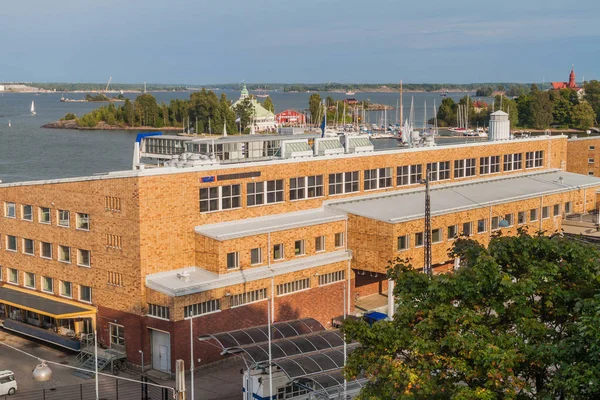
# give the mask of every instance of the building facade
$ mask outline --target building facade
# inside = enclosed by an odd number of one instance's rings
[[[596,210],[600,179],[584,173],[574,159],[582,156],[571,149],[583,142],[545,136],[532,138],[383,151],[308,154],[294,141],[296,152],[274,152],[270,158],[234,162],[220,159],[197,165],[163,166],[70,179],[0,184],[0,250],[0,316],[19,333],[26,329],[51,330],[57,335],[79,336],[96,331],[101,344],[120,348],[132,364],[141,364],[140,349],[146,354],[146,367],[170,373],[176,359],[189,359],[190,323],[195,337],[267,323],[268,310],[275,322],[311,317],[330,327],[332,318],[343,314],[344,302],[352,312],[355,298],[387,291],[386,268],[395,257],[410,258],[415,268],[423,268],[423,178],[429,170],[432,189],[433,264],[441,272],[454,263],[447,255],[455,237],[464,233],[486,243],[496,230],[511,235],[519,227],[552,232],[559,229],[565,215]],[[209,345],[197,345],[193,356],[207,362],[217,359],[219,350]],[[49,300],[56,307],[51,311],[40,306]],[[500,220],[508,221],[508,227],[501,228]]]
[[[285,126],[301,126],[305,125],[305,115],[302,113],[292,109],[287,109],[275,115],[275,117],[277,124]]]

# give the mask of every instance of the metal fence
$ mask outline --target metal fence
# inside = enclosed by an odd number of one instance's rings
[[[145,383],[155,383],[146,377],[142,377],[140,382],[135,382],[119,380],[99,382],[99,400],[173,400],[173,391],[168,389],[154,386]],[[84,383],[84,384],[45,389],[27,392],[18,392],[12,396],[0,396],[0,400],[95,400],[95,381]]]

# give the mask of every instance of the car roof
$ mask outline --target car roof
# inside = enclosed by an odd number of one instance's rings
[[[15,374],[12,371],[8,370],[1,370],[0,373],[0,375],[4,375]]]

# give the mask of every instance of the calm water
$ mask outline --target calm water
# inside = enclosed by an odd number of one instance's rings
[[[104,103],[60,103],[61,93],[22,94],[0,93],[0,180],[7,182],[82,176],[131,168],[133,145],[137,131],[93,131],[50,129],[43,129],[40,125],[60,119],[69,111],[81,116]],[[433,100],[439,105],[442,99],[438,93],[405,93],[403,98],[404,118],[408,117],[411,97],[414,97],[416,126],[421,127],[424,115],[424,101],[428,104],[427,116],[433,116]],[[307,108],[310,93],[295,93],[269,92],[277,112],[289,108],[301,110]],[[398,97],[398,93],[357,93],[353,98],[389,105],[395,108]],[[168,102],[175,98],[189,98],[189,93],[153,93],[159,102]],[[396,147],[396,140],[377,140],[376,147]],[[381,112],[372,112],[368,118],[369,122],[378,122],[381,118]],[[329,95],[335,99],[348,98],[342,93],[320,93],[323,98]],[[395,123],[397,111],[393,110],[387,113],[388,123]],[[229,99],[237,99],[240,93],[236,91],[225,91]],[[35,101],[37,115],[31,116],[29,112],[31,101]],[[456,101],[462,97],[464,93],[447,94]],[[68,94],[68,98],[83,98],[86,94]],[[129,94],[133,100],[138,94]],[[7,127],[10,119],[13,127]],[[219,96],[221,91],[216,91]]]

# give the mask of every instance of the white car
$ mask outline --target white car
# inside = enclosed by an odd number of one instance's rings
[[[0,371],[0,396],[5,395],[12,395],[16,393],[17,389],[17,383],[14,376],[13,372],[9,370]]]

